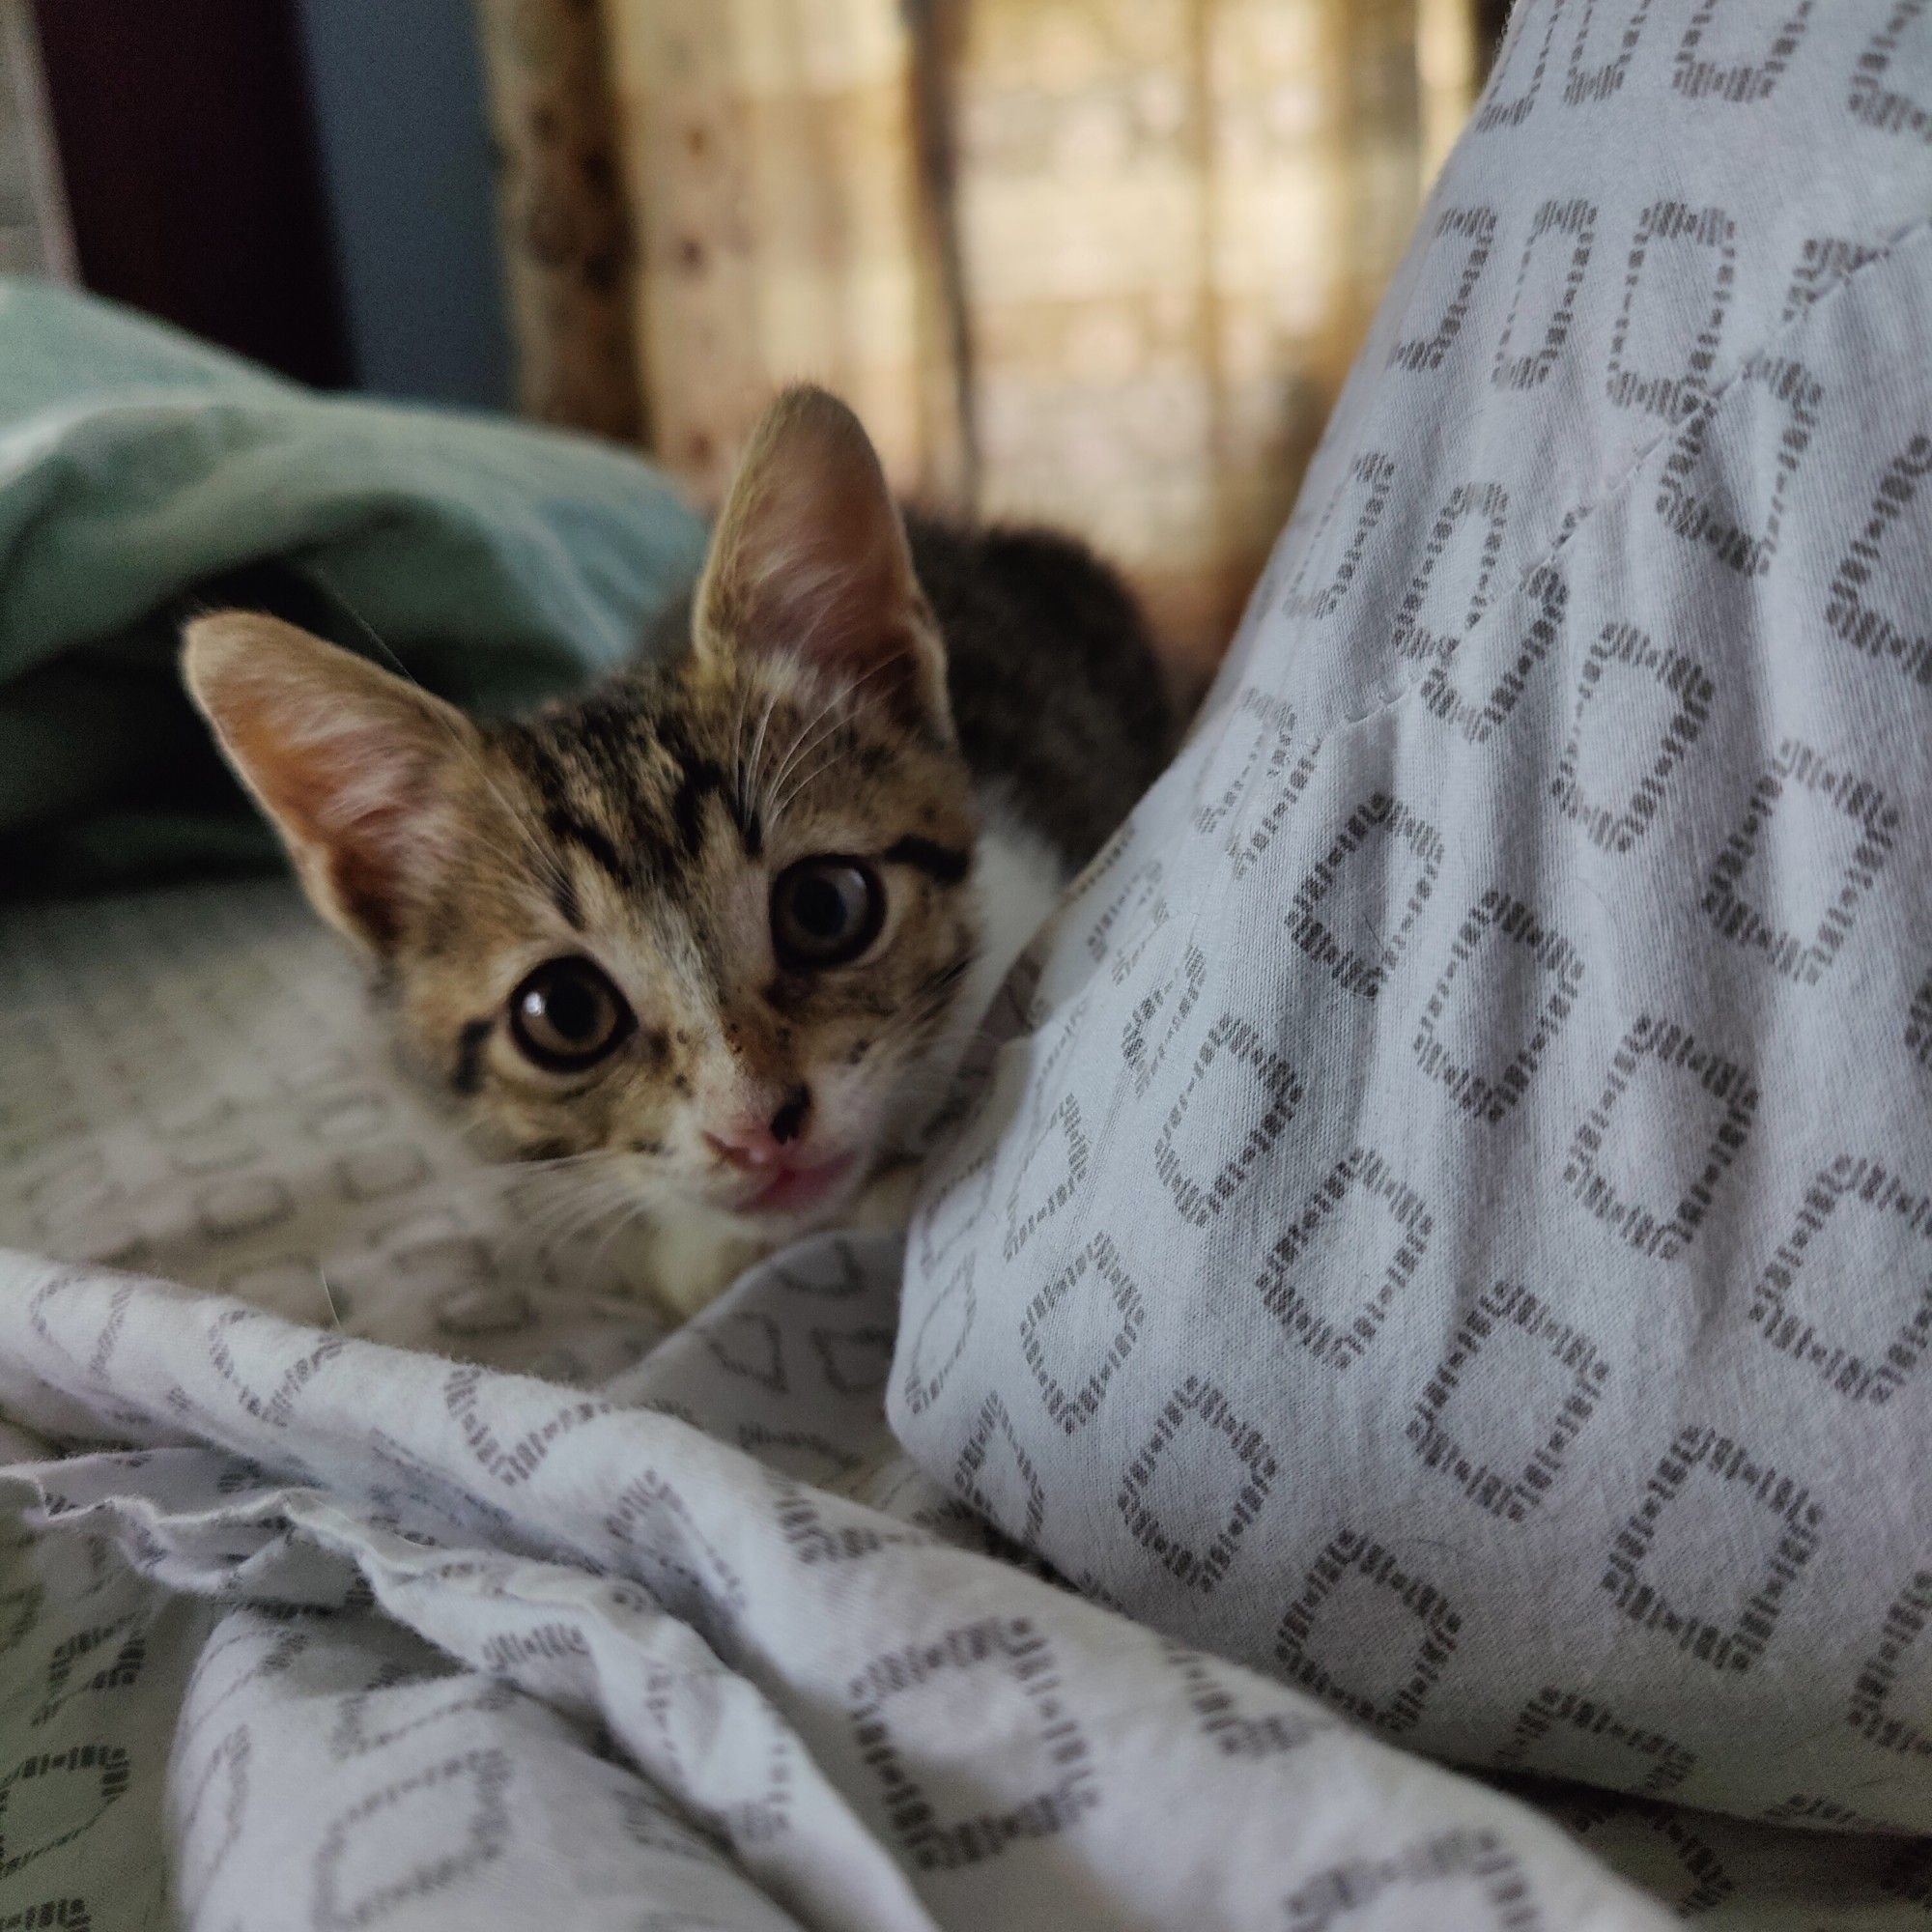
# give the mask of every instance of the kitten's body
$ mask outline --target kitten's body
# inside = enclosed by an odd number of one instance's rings
[[[292,628],[234,612],[191,631],[188,678],[234,762],[277,824],[319,908],[373,952],[405,1037],[510,1154],[554,1161],[648,1209],[658,1292],[683,1313],[699,1305],[760,1250],[827,1221],[892,1220],[902,1210],[908,1164],[1000,977],[1064,885],[1150,783],[1169,750],[1170,717],[1142,621],[1119,580],[1077,545],[1042,532],[970,532],[895,512],[857,424],[831,399],[808,390],[782,400],[753,441],[696,591],[636,664],[582,696],[515,724],[485,727]]]
[[[1096,851],[1151,782],[1171,752],[1172,716],[1141,613],[1118,575],[1071,539],[1039,529],[963,530],[912,516],[906,521],[915,568],[946,639],[949,688],[962,751],[984,793],[1008,796],[1013,818],[1059,858],[1063,883]]]

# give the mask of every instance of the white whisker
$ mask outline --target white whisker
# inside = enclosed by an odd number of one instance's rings
[[[748,763],[748,796],[746,802],[746,816],[750,818],[759,805],[764,794],[762,782],[764,754],[768,732],[780,694],[776,684],[768,693],[765,706]]]
[[[546,868],[553,887],[569,897],[575,890],[551,840],[526,809],[512,801],[491,775],[477,752],[453,728],[446,727],[451,741],[470,764],[480,780],[508,815],[526,835],[540,866]],[[320,565],[310,562],[307,572],[319,581],[345,612],[393,667],[399,676],[418,690],[425,690],[397,653],[359,611]]]
[[[838,753],[835,751],[810,767],[800,776],[795,778],[781,799],[776,800],[772,807],[772,814],[775,819],[781,817],[815,780],[838,761]]]
[[[327,1281],[326,1271],[318,1265],[317,1273],[327,1303],[331,1322],[339,1333],[347,1333],[341,1319],[331,1288]]]
[[[742,681],[732,735],[734,765],[734,798],[740,821],[749,819],[751,803],[746,737],[746,724],[749,714],[752,688],[749,681]]]
[[[648,1218],[650,1204],[633,1199],[625,1210],[619,1213],[612,1226],[607,1231],[585,1264],[585,1275],[594,1279],[611,1246],[635,1224]]]
[[[841,685],[793,737],[792,744],[766,786],[766,797],[778,793],[801,760],[821,745],[841,726],[849,724],[855,712],[877,697],[876,692],[860,696],[867,684],[893,666],[893,660],[882,660],[850,683]],[[780,803],[771,806],[767,815],[776,818],[798,798],[801,787],[794,784]]]
[[[533,1234],[533,1246],[547,1249],[553,1254],[571,1246],[608,1218],[637,1205],[637,1197],[633,1192],[600,1188],[589,1190],[567,1206],[566,1211],[550,1217],[541,1234]]]

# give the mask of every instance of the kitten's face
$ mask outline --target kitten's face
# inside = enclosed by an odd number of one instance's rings
[[[231,758],[276,823],[319,909],[377,955],[407,1042],[503,1150],[527,1157],[601,1156],[598,1171],[639,1201],[702,1206],[761,1239],[796,1232],[833,1216],[937,1105],[967,1024],[962,996],[980,934],[970,868],[977,831],[969,775],[952,735],[940,644],[913,580],[897,518],[857,424],[831,399],[808,391],[780,403],[746,458],[696,602],[691,652],[519,724],[485,728],[359,660],[270,619],[233,613],[201,621],[190,634],[187,677]]]
[[[397,1005],[412,1042],[514,1152],[550,1156],[612,1151],[642,1191],[704,1204],[773,1231],[836,1209],[862,1182],[877,1156],[935,1104],[963,977],[973,957],[978,924],[968,875],[975,832],[966,772],[952,748],[922,739],[828,681],[750,659],[740,675],[625,681],[593,700],[483,738],[444,879],[389,955]]]

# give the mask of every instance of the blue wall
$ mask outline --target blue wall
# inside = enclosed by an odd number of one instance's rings
[[[310,76],[329,215],[333,226],[356,386],[383,394],[487,408],[506,408],[512,388],[512,360],[496,228],[482,67],[470,0],[298,0],[298,10]]]

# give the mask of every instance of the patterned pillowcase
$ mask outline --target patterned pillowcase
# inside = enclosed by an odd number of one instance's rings
[[[1381,1734],[1444,1755],[1779,1818],[1932,1828],[1932,12],[1925,0],[1684,8],[1523,4],[1494,76],[1436,191],[1211,700],[1181,757],[1078,885],[1009,987],[980,1107],[935,1173],[913,1234],[892,1398],[895,1426],[922,1463],[1094,1595],[1314,1690]]]

